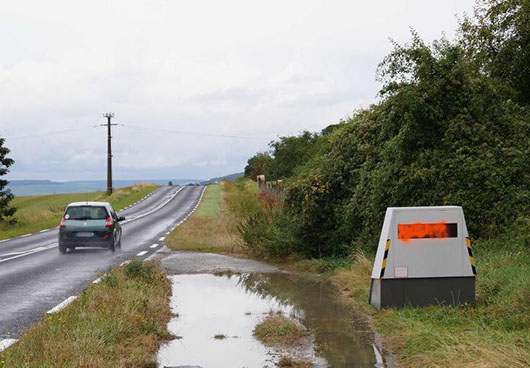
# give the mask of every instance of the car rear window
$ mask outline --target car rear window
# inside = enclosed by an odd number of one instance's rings
[[[70,206],[67,210],[64,217],[68,220],[102,220],[108,218],[109,216],[105,207],[101,206]]]

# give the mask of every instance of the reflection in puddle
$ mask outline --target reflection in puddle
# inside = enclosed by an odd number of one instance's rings
[[[313,362],[314,367],[373,367],[375,363],[374,351],[370,343],[371,337],[366,327],[351,312],[348,308],[339,302],[337,291],[331,283],[321,278],[310,278],[286,274],[248,274],[229,277],[201,274],[169,276],[173,284],[172,311],[179,316],[172,319],[168,326],[170,332],[182,338],[171,341],[160,349],[158,359],[161,367],[167,366],[234,367],[274,367],[281,356],[286,355]],[[297,319],[314,332],[314,336],[289,349],[276,346],[264,346],[252,336],[253,329],[271,310],[280,311]],[[222,334],[225,338],[214,338]]]

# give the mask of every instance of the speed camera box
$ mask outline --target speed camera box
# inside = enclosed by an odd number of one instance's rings
[[[370,298],[369,302],[377,309],[410,305],[417,306],[432,304],[458,304],[475,302],[475,283],[476,269],[462,207],[456,206],[440,206],[438,207],[399,207],[387,209],[380,237],[371,279]]]

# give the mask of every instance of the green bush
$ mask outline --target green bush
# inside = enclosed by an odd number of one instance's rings
[[[127,278],[132,279],[142,279],[148,282],[153,277],[154,271],[154,266],[150,263],[146,263],[137,260],[133,260],[125,266],[124,274]]]
[[[226,202],[228,209],[238,217],[248,217],[263,213],[264,209],[263,205],[257,197],[255,193],[247,190],[233,190],[225,193],[226,195]]]
[[[299,246],[297,239],[293,236],[294,232],[291,228],[293,225],[289,218],[285,214],[280,211],[275,211],[270,214],[264,213],[259,213],[244,219],[237,227],[239,233],[246,246],[255,254],[263,254],[273,257],[284,257],[303,248]]]
[[[327,151],[316,166],[303,176],[295,178],[287,190],[286,209],[300,224],[300,238],[308,249],[307,254],[332,256],[349,253],[348,246],[373,248],[377,243],[377,239],[387,206],[462,205],[472,237],[484,237],[498,234],[530,208],[530,124],[522,119],[523,110],[506,98],[496,81],[484,75],[459,47],[443,40],[430,46],[425,44],[416,36],[408,46],[397,46],[381,65],[379,73],[386,83],[382,91],[382,102],[358,113],[331,135]]]
[[[288,234],[292,248],[311,257],[345,256],[355,247],[373,252],[387,207],[457,205],[463,206],[469,231],[474,239],[496,236],[505,232],[507,227],[517,221],[524,221],[530,207],[530,92],[529,81],[530,9],[527,1],[480,0],[473,19],[465,17],[460,26],[459,38],[454,42],[442,39],[426,45],[415,32],[410,43],[405,45],[394,44],[394,49],[380,64],[377,74],[383,85],[378,103],[355,113],[353,117],[325,129],[319,134],[304,133],[291,137],[282,137],[270,144],[271,154],[259,154],[249,160],[248,171],[264,173],[271,178],[288,178],[283,216],[289,219],[288,226],[272,217],[259,217],[248,221],[257,227],[247,230],[252,239],[259,239],[263,247],[277,234]],[[265,232],[260,239],[259,228]]]

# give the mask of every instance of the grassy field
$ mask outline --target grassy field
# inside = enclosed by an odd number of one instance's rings
[[[95,284],[84,290],[78,299],[61,311],[45,318],[42,322],[26,331],[19,341],[0,354],[0,367],[73,367],[98,368],[135,367],[141,368],[156,367],[156,355],[160,342],[171,337],[165,328],[171,316],[168,299],[172,290],[169,281],[159,268],[153,264],[134,261],[125,266],[111,270],[99,284]]]
[[[234,217],[227,208],[225,198],[227,194],[226,190],[222,190],[222,186],[231,185],[226,183],[208,185],[205,194],[196,212],[181,225],[176,228],[166,239],[166,243],[172,250],[185,250],[214,253],[225,252],[237,252],[237,237],[234,232]]]
[[[154,185],[144,184],[139,184],[132,187],[120,188],[115,190],[110,196],[103,192],[76,193],[35,196],[16,197],[12,202],[13,206],[17,207],[17,211],[16,215],[17,223],[13,225],[5,223],[0,224],[0,239],[4,239],[37,231],[53,227],[58,226],[65,207],[71,202],[80,201],[101,201],[110,202],[117,211],[139,200],[159,187]]]

